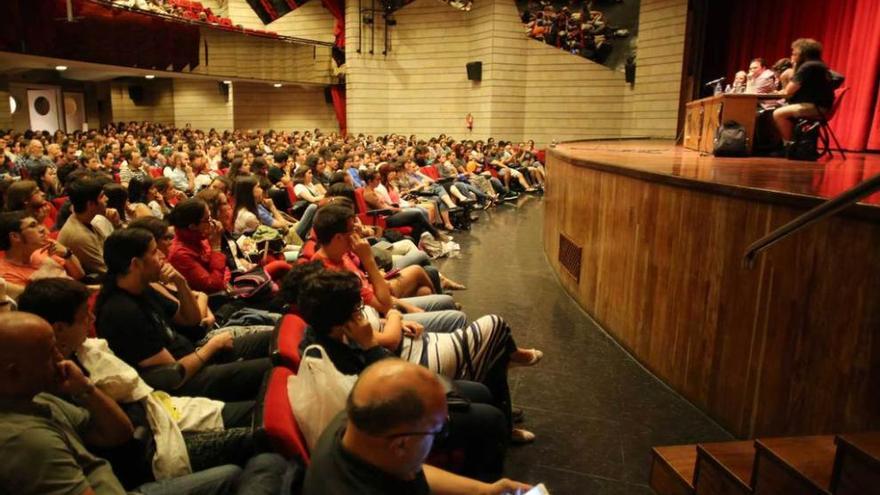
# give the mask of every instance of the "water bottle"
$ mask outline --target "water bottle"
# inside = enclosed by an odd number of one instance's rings
[[[720,81],[715,85],[714,90],[714,95],[717,96],[723,94],[723,87]]]

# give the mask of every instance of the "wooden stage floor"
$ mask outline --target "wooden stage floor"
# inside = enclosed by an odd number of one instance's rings
[[[880,153],[863,153],[847,152],[845,161],[836,151],[833,159],[824,158],[817,162],[801,162],[769,157],[719,158],[683,148],[670,141],[652,140],[604,140],[560,143],[553,151],[569,159],[587,166],[605,168],[611,171],[677,185],[768,200],[795,200],[809,198],[830,198],[879,173],[880,169]],[[876,193],[862,200],[862,205],[880,207],[880,193]]]

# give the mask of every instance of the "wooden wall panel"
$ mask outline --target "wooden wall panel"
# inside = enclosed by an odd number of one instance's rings
[[[0,129],[6,130],[13,127],[12,118],[9,101],[10,94],[8,90],[0,90]]]
[[[234,125],[236,129],[270,129],[299,130],[319,128],[326,132],[338,131],[338,126],[332,104],[325,102],[323,88],[288,86],[280,88],[259,84],[237,83],[233,87],[234,97]]]
[[[658,376],[739,437],[818,434],[880,428],[880,341],[877,331],[880,326],[880,224],[846,217],[834,217],[771,248],[755,269],[746,270],[740,262],[748,244],[802,212],[797,208],[702,192],[570,164],[557,153],[551,151],[545,200],[544,249],[564,286],[598,322]],[[560,231],[583,247],[582,271],[579,285],[561,269],[556,256]]]
[[[112,114],[113,122],[126,121],[148,121],[169,124],[174,124],[174,99],[171,79],[157,79],[153,81],[145,80],[137,83],[119,82],[113,82],[110,86],[110,91]],[[128,90],[130,83],[144,88],[144,100],[137,104],[130,99]]]
[[[193,128],[206,130],[214,128],[219,131],[233,129],[233,107],[234,95],[233,88],[229,86],[229,98],[225,97],[221,91],[217,81],[186,79],[175,79],[173,83],[174,99],[174,122],[177,127],[183,127],[190,123]]]

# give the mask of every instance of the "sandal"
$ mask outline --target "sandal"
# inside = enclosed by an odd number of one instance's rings
[[[543,357],[543,352],[539,350],[535,349],[521,349],[518,351],[527,352],[530,354],[529,359],[525,361],[517,361],[511,360],[508,367],[527,367],[532,366],[538,363]]]
[[[449,290],[465,290],[468,288],[462,284],[442,276],[441,281],[441,288]]]
[[[516,445],[522,445],[532,443],[537,439],[535,434],[527,430],[520,428],[514,428],[511,432],[511,444]]]

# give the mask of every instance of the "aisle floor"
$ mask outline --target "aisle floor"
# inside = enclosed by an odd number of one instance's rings
[[[657,380],[603,332],[565,292],[547,262],[542,247],[543,199],[528,195],[484,213],[470,232],[454,234],[465,256],[437,263],[443,272],[469,287],[454,294],[472,319],[487,313],[498,313],[510,323],[519,347],[543,349],[545,359],[534,368],[511,370],[510,383],[514,404],[525,411],[524,427],[538,435],[535,444],[510,448],[506,468],[507,477],[530,483],[544,482],[553,495],[643,495],[654,493],[647,487],[651,446],[729,440],[733,437],[691,404]]]

